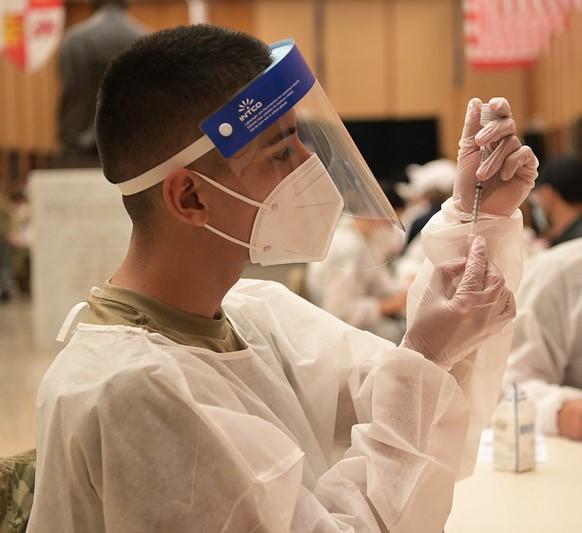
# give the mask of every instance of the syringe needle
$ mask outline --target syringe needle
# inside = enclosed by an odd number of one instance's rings
[[[478,181],[476,186],[474,200],[471,225],[470,236],[473,237],[477,235],[477,224],[479,215],[483,185],[483,181]]]

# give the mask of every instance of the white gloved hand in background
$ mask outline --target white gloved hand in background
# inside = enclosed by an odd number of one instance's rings
[[[504,98],[494,98],[489,101],[490,108],[499,118],[490,122],[484,127],[480,126],[481,100],[474,98],[469,102],[457,160],[457,173],[453,194],[454,205],[460,211],[466,213],[472,212],[477,179],[484,182],[481,206],[481,213],[493,215],[510,216],[523,202],[533,187],[537,174],[538,161],[530,147],[524,146],[516,135],[515,121],[511,117],[509,102]],[[492,153],[482,164],[480,148],[491,143],[499,143]]]
[[[498,332],[514,318],[516,309],[513,294],[505,285],[504,277],[487,259],[487,244],[484,238],[479,236],[474,239],[467,259],[461,259],[437,265],[421,298],[416,315],[409,326],[402,343],[403,347],[410,348],[448,370],[465,357],[476,350],[487,338]],[[463,274],[456,289],[453,281]]]

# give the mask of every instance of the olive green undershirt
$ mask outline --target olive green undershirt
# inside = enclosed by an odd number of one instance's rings
[[[104,325],[122,325],[140,327],[150,332],[159,333],[180,344],[204,348],[221,353],[243,350],[246,346],[237,334],[232,325],[222,312],[220,317],[212,319],[190,314],[162,303],[138,292],[112,285],[110,282],[106,282],[103,288],[94,291],[88,298],[89,310],[83,317],[83,321],[91,324]]]

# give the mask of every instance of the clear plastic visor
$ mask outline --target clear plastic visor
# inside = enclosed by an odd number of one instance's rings
[[[405,241],[405,231],[390,203],[319,84],[315,82],[307,94],[292,108],[232,156],[223,159],[228,170],[225,174],[211,176],[230,189],[259,203],[269,201],[271,194],[288,178],[299,181],[292,188],[301,198],[295,210],[289,212],[288,216],[300,218],[308,215],[310,221],[305,230],[317,233],[319,228],[326,228],[329,223],[328,203],[321,187],[302,187],[300,181],[306,162],[317,156],[343,201],[343,206],[326,260],[338,268],[365,270],[380,267],[400,252]],[[208,170],[201,159],[199,166],[195,162],[191,168],[203,172]],[[247,241],[253,237],[250,232],[236,237]],[[308,211],[302,207],[319,205],[321,209]],[[217,228],[228,233],[229,228]],[[305,234],[295,237],[307,238]],[[306,220],[296,221],[303,224]]]
[[[135,194],[158,183],[180,168],[190,168],[204,178],[205,198],[209,205],[207,229],[232,242],[248,248],[251,262],[265,265],[326,260],[330,267],[353,270],[367,270],[380,267],[401,251],[405,240],[405,231],[389,201],[293,41],[289,40],[271,45],[273,61],[271,66],[200,123],[203,136],[164,162],[136,177],[118,185],[124,195]]]

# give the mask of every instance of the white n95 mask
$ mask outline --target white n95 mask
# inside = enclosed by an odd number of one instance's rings
[[[204,227],[227,240],[249,249],[250,262],[264,266],[282,264],[321,261],[327,254],[335,229],[343,208],[343,200],[330,175],[317,155],[313,155],[287,176],[275,187],[263,202],[258,202],[233,191],[204,175],[197,173],[204,180],[226,193],[246,203],[259,207],[254,221],[249,243],[237,239],[208,224]]]

